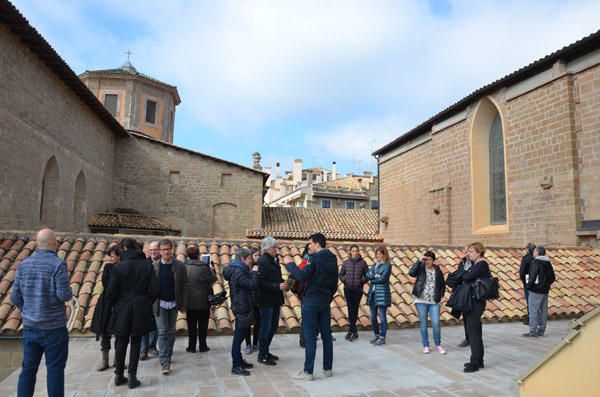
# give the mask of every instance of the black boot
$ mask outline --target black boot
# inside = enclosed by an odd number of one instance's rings
[[[122,375],[118,375],[118,373],[115,377],[114,382],[115,386],[119,386],[124,384],[128,382],[128,378],[127,378]]]
[[[135,374],[131,374],[131,373],[129,374],[128,387],[129,389],[133,389],[141,385],[141,383],[137,378]]]
[[[241,367],[245,369],[249,369],[253,368],[253,364],[247,362],[246,360],[242,359],[241,362]]]
[[[109,368],[109,352],[107,351],[102,351],[102,357],[100,365],[97,367],[97,371],[103,371]]]
[[[233,367],[231,371],[232,375],[238,375],[245,376],[249,376],[251,373],[240,366],[241,367]]]

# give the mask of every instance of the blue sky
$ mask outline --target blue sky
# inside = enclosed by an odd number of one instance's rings
[[[117,67],[123,63],[128,49],[132,51],[131,61],[139,71],[178,87],[182,102],[178,107],[175,128],[175,144],[250,166],[253,151],[262,153],[264,167],[281,161],[283,169],[291,169],[294,158],[303,158],[306,166],[329,166],[335,160],[341,173],[375,170],[376,164],[370,153],[478,88],[599,29],[600,2],[596,1],[367,1],[212,1],[30,0],[13,0],[14,4],[76,72]]]

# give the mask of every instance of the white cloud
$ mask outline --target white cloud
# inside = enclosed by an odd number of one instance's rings
[[[407,128],[406,124],[394,118],[371,120],[360,120],[325,130],[313,132],[306,137],[307,146],[311,148],[311,154],[319,158],[324,166],[329,166],[332,161],[342,162],[351,166],[350,172],[359,173],[366,171],[376,172],[376,163],[371,154],[376,149],[382,146],[402,133]]]
[[[114,67],[122,63],[127,47],[134,51],[132,62],[140,71],[178,86],[183,102],[178,109],[178,127],[198,123],[229,139],[249,136],[254,139],[274,124],[305,124],[307,131],[314,131],[313,125],[335,125],[321,132],[327,142],[324,157],[344,156],[364,148],[371,139],[364,136],[377,135],[377,148],[421,122],[474,90],[599,29],[600,2],[592,0],[570,1],[529,1],[475,2],[453,1],[450,13],[441,17],[433,15],[424,1],[187,1],[183,0],[123,2],[119,0],[78,1],[16,0],[16,4],[76,70]],[[111,16],[119,22],[104,26]],[[347,136],[343,147],[335,143]],[[302,154],[286,153],[289,159]]]

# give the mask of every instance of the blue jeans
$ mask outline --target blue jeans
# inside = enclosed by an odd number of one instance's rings
[[[157,341],[158,333],[157,331],[151,331],[151,332],[147,334],[142,336],[141,343],[141,352],[148,353],[151,349],[155,349]]]
[[[272,339],[278,328],[279,324],[280,306],[268,307],[263,307],[261,306],[259,310],[260,312],[259,346],[259,358],[267,358],[270,352],[269,349]]]
[[[242,363],[241,345],[245,338],[246,334],[250,332],[250,327],[242,328],[236,325],[234,331],[231,351],[232,361],[232,367],[234,368],[241,367]]]
[[[63,327],[52,329],[42,329],[24,326],[23,333],[23,358],[22,367],[18,382],[18,397],[28,397],[33,396],[35,387],[37,371],[43,354],[45,356],[47,371],[47,392],[49,397],[64,397],[64,371],[68,356],[68,348],[69,338],[67,328]]]
[[[373,331],[376,336],[380,336],[385,337],[387,332],[387,328],[388,328],[386,315],[387,307],[383,306],[376,306],[370,305],[370,318],[372,325]],[[381,321],[381,327],[379,326],[378,321],[378,314]]]
[[[179,309],[175,308],[169,310],[159,307],[159,315],[155,316],[158,333],[159,359],[161,365],[170,363],[176,336],[176,322],[178,310]]]
[[[420,330],[423,347],[429,347],[429,341],[427,325],[429,316],[432,325],[434,342],[436,346],[441,346],[440,313],[440,304],[415,303],[419,319]]]
[[[333,361],[333,347],[330,323],[331,316],[329,303],[318,304],[302,303],[302,331],[304,336],[305,350],[305,356],[304,371],[311,374],[313,373],[316,353],[316,342],[317,330],[320,330],[323,344],[323,370],[331,370]]]

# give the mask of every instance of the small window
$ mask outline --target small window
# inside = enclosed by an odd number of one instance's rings
[[[109,112],[110,112],[113,117],[117,118],[118,100],[118,95],[116,94],[105,94],[104,99],[104,105]]]
[[[233,174],[227,173],[222,173],[221,176],[221,182],[220,184],[221,188],[229,188],[233,186],[232,175]]]
[[[503,133],[499,113],[495,118],[490,129],[489,148],[489,170],[490,192],[490,222],[492,225],[501,224],[506,224],[506,205],[505,182],[504,152]]]
[[[321,203],[322,208],[331,208],[331,201],[329,200],[322,200]]]
[[[179,184],[180,180],[180,172],[178,171],[170,171],[169,176],[169,183],[172,184]]]
[[[355,202],[353,201],[347,201],[346,204],[346,209],[355,209]]]
[[[155,124],[156,120],[156,114],[157,102],[151,100],[147,100],[146,103],[146,109],[145,120],[146,122],[151,124]]]
[[[370,201],[371,205],[371,209],[379,209],[379,201],[375,199],[373,199]]]

